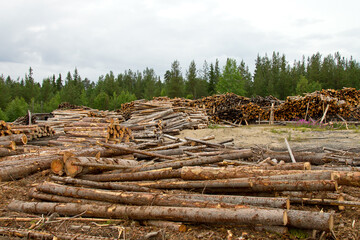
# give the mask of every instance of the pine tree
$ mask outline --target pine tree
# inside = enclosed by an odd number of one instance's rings
[[[170,98],[179,97],[183,97],[184,87],[184,81],[181,73],[180,64],[176,59],[172,64],[171,66],[171,70],[166,72],[165,75],[165,79],[167,83],[167,93]]]
[[[225,93],[230,92],[243,96],[246,94],[245,88],[245,84],[244,80],[241,75],[239,70],[235,59],[228,58],[225,66],[224,67],[222,74],[220,77],[218,84],[216,86],[217,92],[221,93]]]

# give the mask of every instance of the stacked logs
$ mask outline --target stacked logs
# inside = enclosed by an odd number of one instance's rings
[[[25,134],[27,137],[29,141],[40,138],[45,137],[49,137],[54,135],[55,133],[54,129],[48,125],[46,124],[36,124],[32,125],[12,125],[11,130],[12,133],[15,134]]]
[[[243,159],[257,158],[251,150],[239,149],[228,144],[209,142],[209,139],[171,139],[156,147],[148,145],[146,147],[141,144],[101,144],[101,147],[114,151],[109,159],[103,154],[97,157],[63,156],[63,171],[58,175],[65,174],[69,177],[51,176],[52,182],[44,182],[31,190],[28,196],[45,202],[26,202],[14,201],[8,206],[12,210],[21,210],[30,213],[46,214],[56,207],[58,213],[75,215],[80,212],[89,217],[121,218],[125,212],[128,218],[139,220],[147,219],[211,223],[219,221],[240,224],[261,225],[265,228],[276,228],[283,233],[289,227],[330,231],[333,227],[333,213],[290,210],[290,203],[297,204],[335,205],[341,208],[348,206],[360,207],[359,200],[347,194],[342,194],[338,185],[359,186],[360,172],[331,170],[311,170],[313,166],[308,162],[284,163],[289,160],[284,156],[280,162],[282,153],[265,153],[266,159],[257,163],[253,161],[244,162]],[[324,161],[331,161],[324,155],[320,158]],[[297,160],[302,160],[296,152]],[[152,162],[157,159],[161,162]]]
[[[10,124],[9,124],[2,120],[0,120],[0,136],[5,136],[10,135],[12,134],[11,129],[11,128]]]

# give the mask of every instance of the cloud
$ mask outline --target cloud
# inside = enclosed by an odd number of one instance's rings
[[[335,2],[331,2],[324,7],[325,2],[315,4],[311,1],[253,1],[249,2],[226,0],[222,1],[212,0],[207,1],[195,0],[175,1],[155,0],[141,0],[127,1],[104,0],[52,1],[38,0],[30,1],[4,1],[0,18],[0,30],[3,36],[0,40],[0,68],[4,75],[10,75],[15,78],[24,75],[31,65],[34,69],[35,78],[39,81],[50,75],[60,73],[65,74],[77,67],[82,77],[88,77],[94,81],[111,70],[116,74],[128,69],[142,70],[147,67],[154,68],[157,74],[162,76],[174,60],[179,60],[183,70],[187,68],[191,60],[195,60],[200,69],[204,60],[213,63],[217,57],[224,63],[227,57],[242,59],[253,69],[257,54],[263,55],[275,51],[285,54],[290,61],[303,55],[323,51],[327,52],[340,49],[348,54],[359,50],[359,44],[352,40],[351,32],[341,32],[346,22],[349,29],[355,29],[357,35],[359,31],[352,16],[344,15],[344,11],[338,11],[341,16],[333,16],[339,7]],[[353,9],[359,5],[356,1],[350,6],[345,9]]]

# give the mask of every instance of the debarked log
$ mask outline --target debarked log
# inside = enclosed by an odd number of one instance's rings
[[[304,229],[313,229],[326,231],[330,231],[333,229],[334,223],[334,217],[332,213],[318,212],[303,211],[297,210],[288,210],[288,226]]]
[[[88,204],[66,203],[32,202],[13,200],[8,206],[8,210],[28,213],[45,214],[50,214],[56,212],[61,215],[73,216],[80,214],[85,217],[117,218],[121,218],[137,220],[159,220],[182,221],[201,223],[223,223],[244,224],[283,225],[287,225],[287,215],[286,210],[278,209],[238,208],[240,209],[214,208],[199,208],[177,207],[147,206],[122,206],[118,205],[104,206]]]

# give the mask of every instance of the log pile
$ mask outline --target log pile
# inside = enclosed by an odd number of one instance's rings
[[[55,130],[50,126],[46,124],[42,124],[24,125],[18,125],[12,124],[11,127],[11,132],[14,134],[25,134],[27,137],[29,141],[40,138],[45,137],[53,136],[55,134]]]
[[[290,210],[290,204],[309,204],[337,206],[341,209],[345,207],[360,207],[360,200],[341,192],[339,186],[344,185],[359,186],[360,171],[328,170],[312,170],[313,166],[308,162],[286,163],[291,160],[279,153],[269,152],[257,157],[251,150],[239,149],[227,144],[209,142],[209,138],[201,140],[189,138],[184,139],[170,138],[162,143],[157,142],[156,146],[146,145],[130,143],[123,144],[103,144],[91,153],[99,152],[98,157],[84,157],[65,154],[61,159],[54,159],[62,171],[52,171],[59,175],[66,174],[68,177],[52,176],[52,182],[44,182],[30,190],[29,196],[38,200],[37,202],[14,201],[9,205],[9,209],[28,213],[47,214],[55,211],[60,214],[73,215],[81,213],[88,217],[117,218],[129,218],[137,220],[169,220],[173,221],[213,223],[219,221],[231,223],[281,227],[282,232],[288,227],[329,231],[333,229],[334,222],[332,213],[308,211]],[[314,164],[322,164],[332,161],[330,154],[322,154]],[[111,158],[106,157],[105,149],[112,150]],[[295,153],[296,158],[301,161],[300,155]]]
[[[11,128],[10,124],[9,124],[2,120],[0,120],[0,136],[5,136],[10,135],[12,134],[11,129]]]

